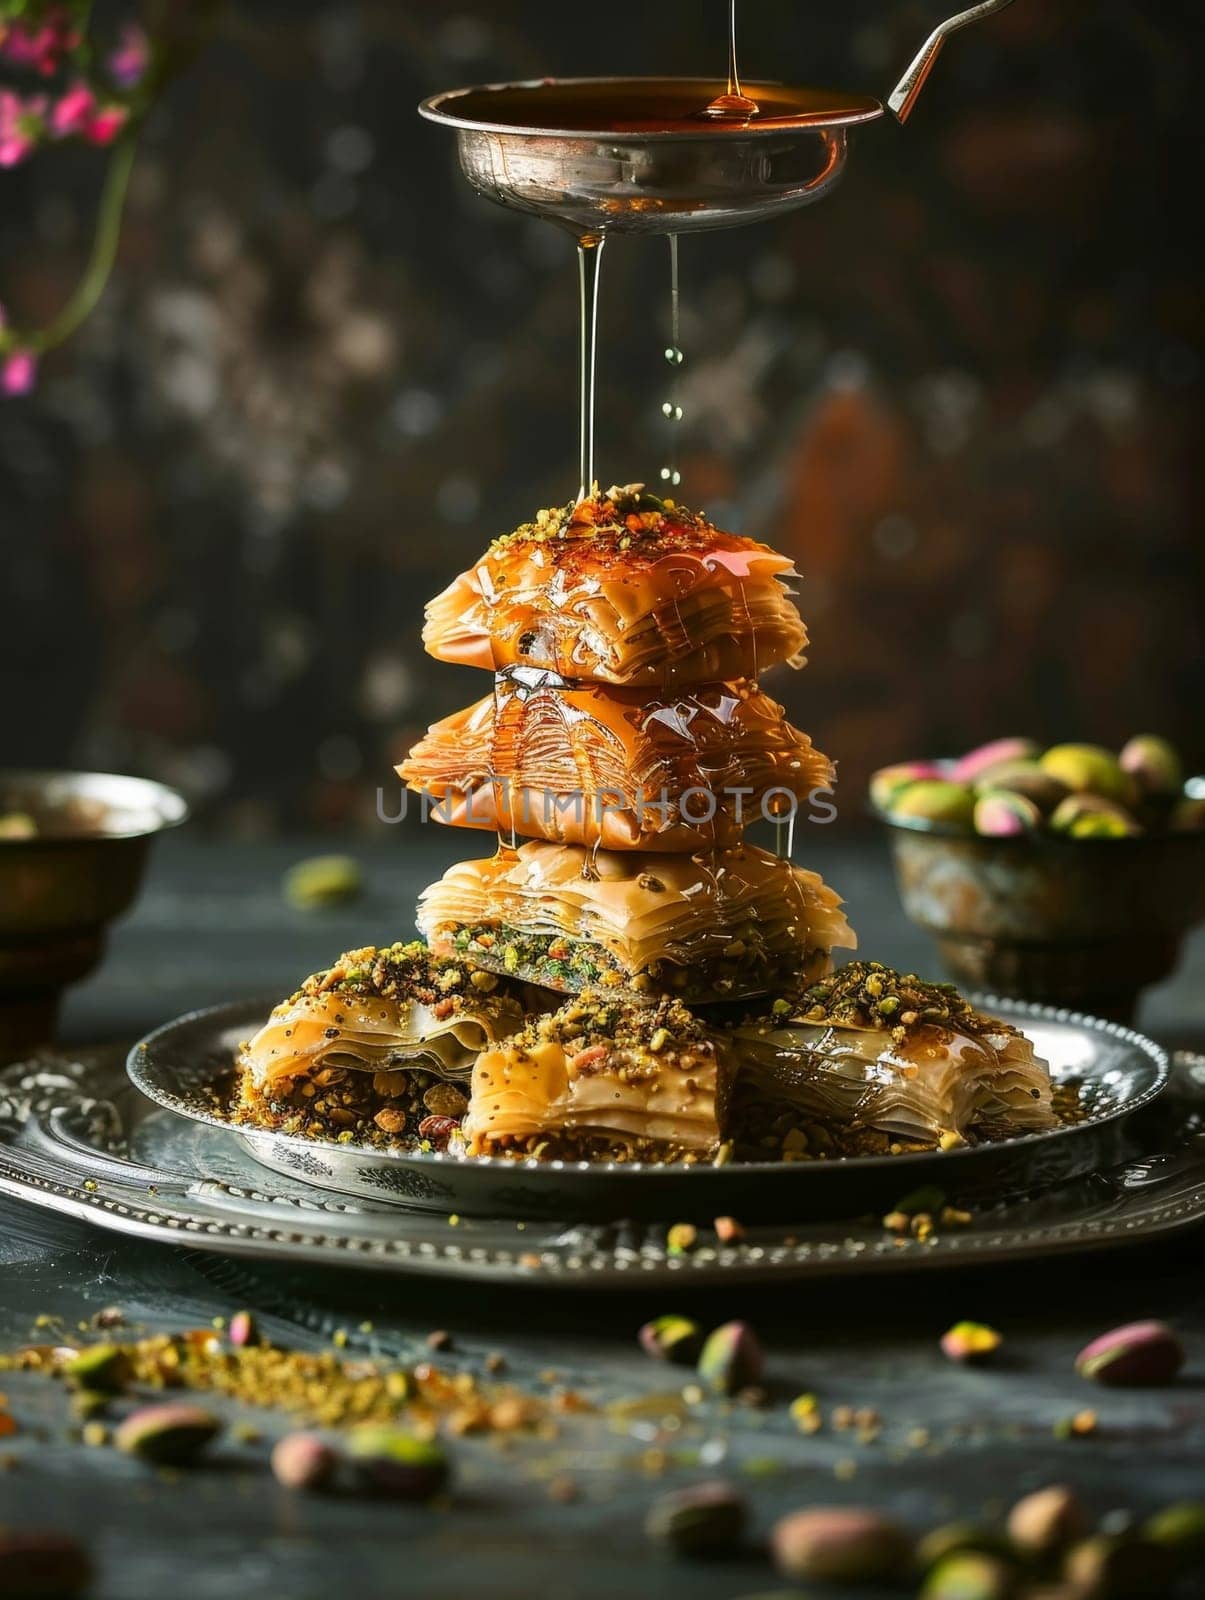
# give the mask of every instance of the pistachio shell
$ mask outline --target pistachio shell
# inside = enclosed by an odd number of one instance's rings
[[[88,1587],[93,1577],[92,1563],[84,1547],[73,1538],[57,1532],[41,1530],[20,1530],[0,1528],[0,1594],[17,1600],[44,1597],[48,1600],[70,1600]]]
[[[1152,1320],[1124,1325],[1100,1336],[1088,1344],[1076,1358],[1076,1370],[1082,1376],[1112,1386],[1141,1386],[1166,1384],[1176,1376],[1184,1362],[1183,1346],[1171,1328],[1164,1323]]]
[[[707,1337],[698,1360],[698,1373],[703,1382],[716,1393],[733,1394],[749,1386],[757,1384],[761,1377],[764,1363],[760,1345],[750,1325],[740,1321],[732,1321],[718,1327]]]
[[[771,1541],[776,1566],[785,1577],[838,1583],[868,1583],[896,1577],[911,1563],[912,1541],[904,1531],[873,1509],[842,1506],[805,1508],[781,1519],[772,1530]]]
[[[739,1542],[747,1521],[747,1504],[731,1485],[721,1482],[710,1482],[696,1485],[661,1496],[649,1509],[645,1525],[648,1536],[656,1542],[667,1544],[681,1555],[715,1554],[732,1549]]]
[[[896,795],[907,785],[921,779],[939,778],[943,775],[941,769],[935,762],[915,761],[887,766],[875,772],[871,778],[869,788],[872,803],[881,809],[888,809]]]
[[[1044,770],[1062,782],[1074,793],[1089,793],[1124,804],[1132,798],[1132,786],[1128,775],[1123,772],[1118,761],[1108,750],[1095,745],[1070,743],[1052,747],[1040,757],[1040,764]]]
[[[1009,1600],[1014,1593],[1015,1577],[1013,1567],[999,1556],[973,1551],[959,1551],[947,1555],[930,1570],[920,1590],[919,1600]]]
[[[653,1319],[642,1326],[638,1334],[638,1341],[642,1349],[651,1356],[680,1365],[693,1365],[699,1356],[703,1342],[702,1331],[690,1318],[669,1314]]]
[[[156,1464],[183,1465],[198,1457],[221,1431],[221,1420],[211,1413],[187,1403],[168,1403],[140,1408],[124,1419],[114,1434],[114,1442],[119,1449]]]
[[[961,757],[955,764],[951,776],[957,783],[974,784],[980,781],[987,770],[1004,762],[1029,760],[1040,755],[1040,747],[1034,741],[1021,737],[1005,737],[983,745]]]
[[[270,1461],[272,1471],[278,1482],[287,1488],[305,1490],[315,1490],[326,1486],[334,1475],[338,1459],[334,1450],[318,1436],[304,1432],[296,1432],[283,1436],[272,1449]]]
[[[1042,768],[1037,760],[1003,762],[981,773],[975,786],[981,795],[988,790],[1003,790],[1022,795],[1036,805],[1044,813],[1048,813],[1070,792],[1065,784]]]
[[[975,831],[983,836],[1014,836],[1036,831],[1041,825],[1042,815],[1038,807],[1024,796],[1003,790],[990,790],[981,793],[974,806],[973,819]]]
[[[1073,1490],[1065,1485],[1052,1485],[1025,1496],[1012,1507],[1007,1522],[1009,1537],[1018,1549],[1030,1555],[1045,1556],[1088,1534],[1088,1524],[1084,1510]]]
[[[1120,768],[1132,778],[1141,794],[1148,797],[1174,797],[1179,793],[1183,782],[1183,768],[1178,752],[1167,740],[1155,735],[1141,735],[1131,738],[1123,748],[1118,759]]]
[[[389,1427],[366,1424],[354,1428],[349,1435],[347,1453],[361,1483],[373,1492],[399,1499],[421,1501],[430,1500],[446,1486],[450,1471],[447,1457],[439,1445]]]
[[[893,798],[889,808],[891,815],[897,817],[911,817],[970,829],[974,807],[974,792],[968,786],[938,779],[924,779],[908,785]]]
[[[1050,829],[1074,838],[1114,838],[1134,836],[1141,831],[1137,822],[1122,806],[1097,796],[1088,794],[1071,794],[1058,805],[1049,820]]]

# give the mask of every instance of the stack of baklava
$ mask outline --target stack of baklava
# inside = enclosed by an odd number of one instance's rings
[[[480,1155],[695,1161],[714,1158],[751,1127],[759,1153],[791,1153],[785,1137],[827,1102],[844,1127],[873,1127],[882,1084],[916,1080],[918,1060],[953,1062],[952,1079],[966,1079],[949,1003],[938,994],[888,1025],[888,1011],[842,1013],[859,1031],[856,1051],[827,1025],[825,981],[834,948],[855,945],[838,897],[817,875],[746,841],[750,821],[802,809],[834,780],[832,765],[759,686],[759,674],[782,661],[800,666],[807,633],[786,587],[793,574],[787,558],[632,485],[547,513],[503,538],[428,607],[424,644],[437,658],[490,671],[491,693],[431,728],[398,770],[436,820],[496,833],[494,854],[454,865],[421,895],[417,921],[427,943],[353,952],[286,1002],[242,1053],[241,1114],[290,1132],[338,1128],[340,1137],[413,1137]],[[995,1023],[999,1049],[983,1027],[965,1048],[991,1080],[1008,1030]],[[921,1142],[934,1142],[942,1130],[944,1079],[915,1116]],[[889,1096],[880,1121],[900,1131],[908,1117]],[[870,1000],[895,994],[867,968]]]

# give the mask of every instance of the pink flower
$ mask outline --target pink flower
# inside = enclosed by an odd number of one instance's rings
[[[58,137],[86,133],[96,113],[96,98],[91,88],[81,81],[71,86],[53,105],[50,121],[53,132]]]
[[[15,66],[37,72],[44,76],[53,76],[59,69],[64,59],[79,47],[82,39],[67,9],[61,5],[48,8],[40,23],[16,20],[6,25],[0,23],[0,57]]]
[[[137,23],[127,22],[123,27],[117,48],[109,55],[107,63],[109,73],[113,81],[120,87],[127,90],[136,86],[145,74],[150,60],[150,46],[147,34]]]
[[[128,111],[123,107],[114,105],[100,109],[91,119],[83,131],[86,139],[94,145],[107,145],[115,139],[128,119]]]
[[[36,145],[44,127],[45,97],[33,97],[24,99],[14,91],[0,89],[0,168],[13,167],[20,163]]]
[[[81,81],[71,86],[54,105],[51,114],[51,127],[56,137],[81,136],[91,144],[106,145],[112,142],[128,119],[128,111],[120,105],[99,105],[92,89]]]
[[[36,378],[37,357],[29,350],[15,349],[5,353],[0,353],[0,395],[12,397],[27,394],[33,389]]]

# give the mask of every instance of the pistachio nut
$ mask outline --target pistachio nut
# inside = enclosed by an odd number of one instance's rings
[[[130,1414],[117,1428],[113,1438],[117,1448],[154,1464],[167,1465],[185,1465],[196,1459],[221,1432],[222,1422],[213,1414],[191,1404],[174,1402],[143,1407]]]
[[[928,1573],[919,1591],[919,1600],[1010,1600],[1015,1591],[1016,1577],[1013,1565],[999,1556],[976,1551],[964,1551],[949,1553],[934,1565]]]
[[[638,1342],[647,1355],[679,1365],[694,1365],[703,1346],[703,1336],[698,1324],[685,1317],[668,1314],[653,1319],[641,1327],[638,1334]]]
[[[450,1474],[449,1460],[438,1444],[386,1426],[363,1424],[353,1429],[349,1435],[347,1452],[358,1479],[364,1487],[375,1493],[403,1500],[427,1501],[446,1488]]]
[[[1183,769],[1179,754],[1169,741],[1154,735],[1139,735],[1130,739],[1123,748],[1118,759],[1120,768],[1132,778],[1142,796],[1168,799],[1178,795],[1183,783]]]
[[[113,1394],[122,1389],[130,1379],[130,1364],[126,1354],[118,1344],[102,1343],[83,1348],[63,1369],[64,1375],[85,1389]]]
[[[761,1347],[752,1329],[742,1321],[731,1321],[713,1330],[704,1343],[697,1365],[699,1377],[713,1392],[730,1395],[760,1381],[764,1364]]]
[[[1087,794],[1071,794],[1058,804],[1048,822],[1052,830],[1076,838],[1118,838],[1137,835],[1141,830],[1136,820],[1124,807],[1101,797]]]
[[[302,1490],[316,1490],[327,1486],[335,1473],[338,1459],[334,1450],[323,1440],[312,1433],[296,1432],[283,1436],[273,1447],[270,1459],[271,1469],[277,1481],[287,1488]]]
[[[942,779],[925,779],[910,784],[893,798],[888,809],[893,817],[919,819],[969,830],[972,823],[975,797],[974,792],[969,786]]]
[[[988,790],[1003,790],[1022,795],[1034,803],[1044,814],[1050,812],[1070,791],[1066,784],[1044,770],[1037,760],[1003,762],[982,772],[975,785],[977,792],[981,794]]]
[[[941,778],[942,770],[935,762],[915,761],[887,766],[875,772],[870,779],[869,791],[872,803],[881,810],[890,809],[894,799],[907,785],[922,779]]]
[[[1085,1512],[1075,1492],[1067,1485],[1050,1485],[1025,1496],[1012,1507],[1007,1520],[1008,1534],[1014,1546],[1027,1555],[1045,1557],[1086,1536],[1089,1530]]]
[[[1167,1550],[1178,1567],[1186,1570],[1205,1559],[1205,1504],[1198,1502],[1181,1502],[1169,1506],[1149,1518],[1142,1526],[1142,1537],[1149,1542]]]
[[[966,1363],[973,1363],[990,1358],[1002,1345],[1002,1336],[989,1326],[968,1321],[964,1321],[954,1325],[941,1337],[940,1346],[943,1353],[951,1360]]]
[[[771,1545],[777,1568],[785,1577],[839,1583],[875,1582],[901,1576],[909,1566],[912,1556],[912,1540],[903,1530],[873,1509],[844,1506],[807,1508],[790,1514],[780,1520],[772,1530]]]
[[[1040,747],[1032,740],[1022,737],[1005,737],[986,743],[967,753],[955,762],[951,775],[955,782],[967,784],[978,784],[988,770],[1003,763],[1035,759],[1040,753]]]
[[[1005,790],[992,789],[981,792],[973,808],[973,823],[976,833],[986,836],[1001,837],[1022,835],[1036,831],[1042,824],[1042,813],[1036,804],[1025,796]]]
[[[651,1505],[645,1523],[647,1535],[656,1542],[667,1545],[679,1554],[690,1556],[715,1554],[730,1550],[739,1543],[747,1522],[748,1512],[745,1500],[730,1484],[716,1481],[703,1483],[663,1495]]]
[[[695,1246],[698,1240],[698,1231],[694,1224],[682,1222],[673,1224],[668,1228],[666,1238],[667,1252],[672,1255],[681,1255],[689,1253]]]
[[[260,1334],[256,1319],[250,1311],[240,1310],[231,1316],[226,1333],[231,1344],[237,1347],[244,1347],[256,1345],[260,1342]]]
[[[1164,1549],[1128,1534],[1115,1535],[1097,1534],[1072,1546],[1064,1559],[1062,1576],[1080,1592],[1106,1599],[1164,1595],[1173,1568],[1170,1558]]]
[[[973,1523],[961,1522],[939,1526],[921,1538],[916,1547],[916,1564],[921,1573],[926,1573],[944,1559],[953,1554],[971,1552],[1003,1557],[1009,1555],[1010,1547],[1008,1541],[995,1531]]]
[[[1151,1320],[1121,1326],[1094,1339],[1076,1356],[1076,1370],[1081,1376],[1112,1386],[1156,1386],[1170,1382],[1180,1370],[1185,1358],[1182,1344],[1172,1329],[1162,1322]]]
[[[1042,769],[1065,784],[1071,792],[1092,794],[1125,805],[1132,799],[1133,784],[1115,757],[1103,747],[1084,743],[1069,743],[1051,747],[1039,758]]]
[[[357,897],[363,888],[363,872],[358,862],[346,855],[324,855],[300,861],[286,872],[283,883],[284,897],[297,909],[308,909],[347,902]]]

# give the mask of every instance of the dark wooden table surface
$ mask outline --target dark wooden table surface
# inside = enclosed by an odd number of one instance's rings
[[[276,1341],[315,1348],[348,1328],[351,1349],[417,1359],[436,1327],[454,1336],[446,1364],[478,1371],[488,1351],[504,1353],[512,1376],[541,1389],[549,1372],[600,1402],[666,1390],[680,1375],[646,1360],[632,1337],[646,1316],[681,1308],[708,1323],[741,1316],[756,1325],[769,1354],[769,1409],[704,1407],[673,1436],[647,1423],[621,1434],[603,1413],[572,1421],[559,1440],[523,1442],[506,1454],[487,1440],[456,1441],[459,1488],[448,1508],[416,1508],[340,1495],[302,1498],[277,1486],[264,1464],[280,1419],[260,1415],[264,1444],[226,1444],[207,1465],[165,1478],[116,1453],[77,1442],[62,1389],[25,1374],[0,1374],[20,1434],[0,1442],[0,1524],[54,1526],[77,1533],[95,1554],[102,1600],[227,1600],[250,1592],[306,1600],[335,1595],[639,1597],[679,1592],[719,1600],[780,1588],[757,1543],[777,1514],[808,1502],[882,1505],[919,1530],[952,1518],[994,1516],[1023,1491],[1057,1479],[1076,1483],[1095,1512],[1148,1511],[1174,1498],[1205,1495],[1205,1309],[1200,1232],[1169,1247],[1064,1258],[1054,1264],[680,1297],[672,1307],[644,1291],[606,1297],[523,1288],[507,1293],[341,1272],[301,1274],[127,1240],[11,1202],[0,1202],[0,1349],[28,1340],[38,1313],[60,1313],[69,1327],[110,1303],[156,1328],[179,1328],[253,1306]],[[311,842],[214,846],[185,837],[163,841],[138,911],[115,934],[105,968],[71,998],[63,1024],[67,1040],[122,1039],[191,1006],[287,987],[346,947],[406,933],[417,889],[455,855],[458,839],[399,831],[360,852],[368,872],[368,891],[356,905],[312,916],[289,911],[278,892],[281,873]],[[682,1566],[649,1547],[640,1528],[647,1503],[662,1489],[726,1473],[742,1484],[754,1509],[755,1532],[747,1555],[719,1564]],[[928,951],[899,915],[878,841],[825,839],[807,855],[845,893],[868,953],[899,965],[927,965]],[[1152,1315],[1173,1320],[1189,1345],[1189,1368],[1171,1389],[1099,1390],[1074,1376],[1073,1354],[1091,1336],[1119,1322]],[[1176,979],[1150,995],[1140,1023],[1167,1043],[1200,1046],[1205,1028],[1205,941],[1195,940]],[[840,1404],[875,1407],[883,1427],[871,1444],[830,1429],[805,1437],[790,1424],[784,1401],[808,1389],[829,1409]],[[990,1368],[955,1369],[936,1350],[939,1333],[961,1317],[990,1322],[1006,1334],[1006,1358]],[[1055,1423],[1086,1406],[1098,1412],[1098,1431],[1088,1440],[1055,1437]],[[563,1505],[547,1494],[549,1472],[571,1475],[579,1498]],[[675,1450],[707,1462],[675,1466]]]

